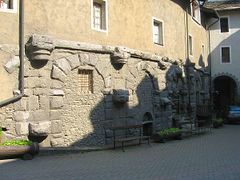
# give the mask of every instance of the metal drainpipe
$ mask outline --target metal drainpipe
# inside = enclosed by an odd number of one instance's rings
[[[211,87],[209,88],[210,94],[210,104],[212,107],[213,102],[212,91],[212,69],[211,71],[212,66],[211,55],[210,55],[209,56],[209,64],[210,68],[209,66],[210,81],[209,86]],[[215,10],[214,10],[217,16],[217,20],[215,21],[207,27],[208,33],[209,38],[208,36],[209,50],[209,55],[210,53],[211,51],[211,41],[210,41],[211,39],[210,28],[220,20],[220,18],[218,12]]]
[[[11,98],[8,99],[1,102],[0,103],[0,108],[9,104],[17,101],[23,97],[24,93],[24,50],[25,52],[24,43],[24,0],[20,0],[19,5],[19,50],[20,60],[19,77],[19,86],[20,94]]]

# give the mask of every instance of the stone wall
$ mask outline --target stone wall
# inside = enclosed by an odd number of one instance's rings
[[[101,145],[105,144],[104,129],[110,126],[130,124],[142,124],[147,119],[152,121],[153,129],[153,133],[159,130],[172,126],[173,116],[177,113],[186,114],[188,103],[192,106],[193,115],[196,110],[196,105],[203,103],[203,99],[207,96],[208,88],[203,89],[202,82],[205,78],[204,71],[196,71],[193,63],[192,66],[186,66],[181,60],[172,60],[168,58],[122,47],[113,47],[66,41],[52,38],[47,36],[33,35],[27,43],[25,66],[25,96],[19,101],[0,109],[1,111],[1,124],[9,129],[5,134],[7,138],[41,137],[42,142],[42,146],[46,146],[97,145]],[[92,72],[92,88],[91,92],[85,92],[81,90],[81,83],[79,71],[86,70]],[[188,102],[188,95],[190,93],[192,102]],[[189,76],[183,76],[188,71]],[[202,90],[204,95],[200,96]]]

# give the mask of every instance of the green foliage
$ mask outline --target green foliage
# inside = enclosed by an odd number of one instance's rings
[[[32,145],[32,142],[27,140],[9,140],[11,141],[6,141],[1,144],[0,145],[1,146],[19,146],[28,145]]]
[[[2,128],[0,126],[0,137],[2,134]]]
[[[169,129],[165,129],[161,131],[158,133],[161,137],[165,137],[170,136],[174,134],[176,134],[180,132],[180,129],[178,128],[167,128]]]
[[[216,127],[221,127],[223,125],[224,121],[222,118],[216,118],[218,119],[213,119],[213,127],[218,128]]]

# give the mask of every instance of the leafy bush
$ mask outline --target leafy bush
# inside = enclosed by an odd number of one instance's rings
[[[213,127],[217,128],[218,127],[222,126],[224,121],[222,118],[217,118],[219,119],[213,119]]]
[[[1,146],[19,146],[28,145],[32,145],[32,142],[27,140],[8,140],[10,141],[6,141],[1,144],[0,145]]]
[[[158,134],[162,137],[166,137],[171,135],[176,134],[180,132],[180,129],[178,128],[167,128],[169,129],[165,129],[159,132]]]
[[[2,128],[0,126],[0,137],[2,134]]]

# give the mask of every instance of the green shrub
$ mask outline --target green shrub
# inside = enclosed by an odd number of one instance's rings
[[[6,141],[1,144],[0,145],[3,146],[17,146],[28,145],[32,145],[32,142],[27,140],[8,140],[10,141]]]
[[[215,128],[222,126],[224,122],[225,121],[221,118],[216,118],[218,119],[213,119],[213,127],[217,127]]]
[[[0,126],[0,137],[2,134],[2,128]]]
[[[165,129],[159,132],[158,134],[162,137],[164,137],[179,133],[180,131],[180,129],[178,128],[167,128],[169,129]]]

